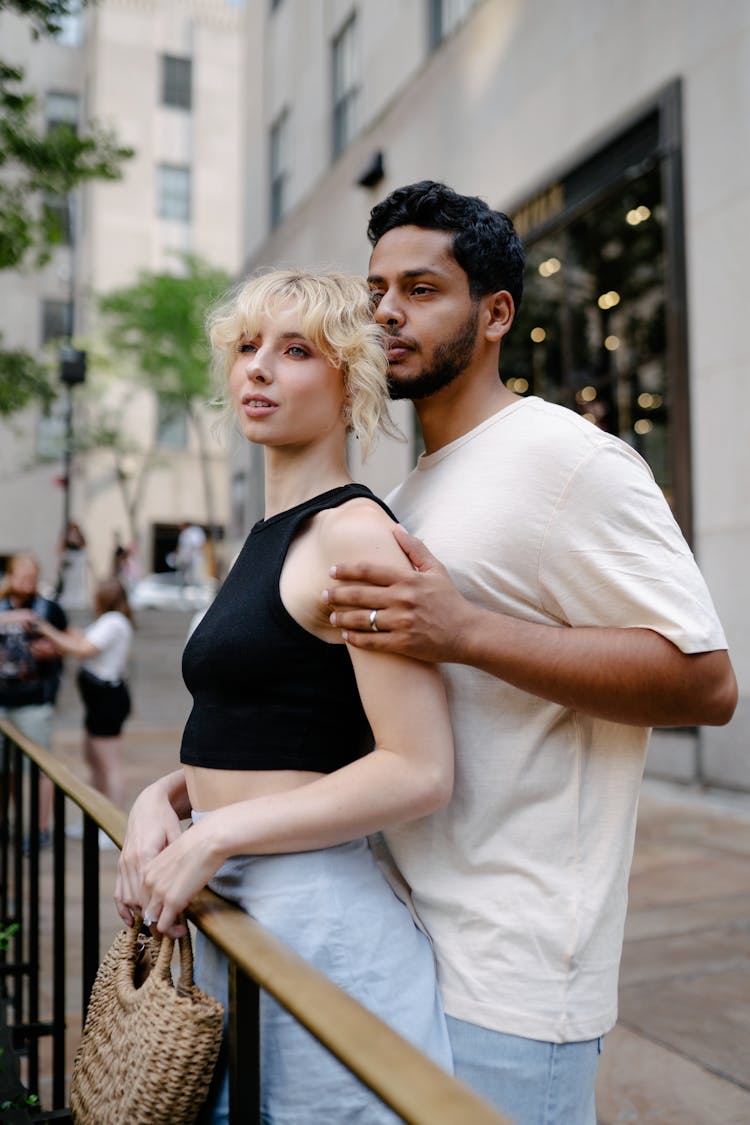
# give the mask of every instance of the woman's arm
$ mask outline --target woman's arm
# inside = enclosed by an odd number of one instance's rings
[[[171,931],[178,913],[230,855],[302,851],[332,846],[409,819],[419,818],[445,805],[451,797],[453,776],[453,744],[443,683],[437,668],[403,657],[350,650],[363,704],[377,743],[372,752],[333,773],[295,789],[240,802],[208,814],[148,864],[143,880],[145,916],[159,919],[158,930]],[[314,565],[305,557],[311,605],[317,604],[318,575],[327,573],[331,558],[365,551],[369,556],[398,559],[388,517],[369,504],[327,521],[316,545],[319,555]],[[320,633],[333,636],[321,612]]]
[[[184,771],[180,768],[153,783],[143,790],[134,803],[129,813],[125,839],[119,860],[114,895],[117,912],[128,926],[133,924],[134,913],[142,914],[141,907],[145,900],[142,884],[142,874],[150,861],[166,847],[180,837],[180,821],[189,817],[191,811]]]
[[[37,632],[49,640],[60,654],[73,656],[79,659],[86,659],[100,655],[101,650],[90,641],[84,632],[70,627],[64,631],[58,629],[45,619],[40,617],[34,617],[32,623]]]

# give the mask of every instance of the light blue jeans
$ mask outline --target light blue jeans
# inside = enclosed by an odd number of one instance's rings
[[[449,1017],[447,1021],[456,1076],[509,1117],[515,1125],[596,1125],[594,1086],[602,1039],[565,1043],[554,1043],[513,1036]]]
[[[366,839],[307,853],[230,857],[209,882],[211,889],[235,903],[448,1071],[452,1070],[450,1047],[436,980],[434,959],[430,942],[416,926],[407,908],[397,899],[374,860]],[[399,1120],[267,993],[261,996],[261,1119],[264,1125],[394,1125]],[[226,1003],[226,960],[199,932],[195,942],[195,983]],[[201,1118],[222,1125],[228,1121],[228,1090],[219,1073],[215,1086],[221,1087]],[[202,815],[193,811],[194,822]]]
[[[17,707],[0,707],[0,718],[6,719],[15,724],[26,737],[48,750],[51,748],[53,729],[54,706],[51,702]],[[28,759],[24,757],[24,772],[28,773],[29,766]],[[0,768],[4,763],[4,751],[0,748]]]

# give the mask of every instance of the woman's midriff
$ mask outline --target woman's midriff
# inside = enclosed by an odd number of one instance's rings
[[[324,776],[319,772],[298,770],[223,770],[185,765],[184,770],[191,807],[196,811],[207,812],[242,801],[298,788]]]

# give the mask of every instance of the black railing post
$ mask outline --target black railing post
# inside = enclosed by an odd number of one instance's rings
[[[30,800],[30,827],[28,839],[29,875],[28,1006],[27,1022],[29,1027],[28,1050],[28,1087],[37,1092],[39,1084],[39,1038],[38,1034],[39,1014],[40,934],[40,856],[39,805],[40,773],[39,768],[33,761],[30,765],[31,773]]]
[[[11,760],[12,746],[10,740],[0,732],[0,924],[6,926],[11,922],[10,911],[9,878],[10,871],[9,858],[10,830],[11,774]],[[4,1008],[7,1002],[8,992],[7,972],[8,960],[6,942],[1,942],[0,947],[0,1004]],[[2,1018],[5,1019],[5,1011],[2,1011]]]
[[[0,921],[6,923],[8,919],[8,877],[9,873],[8,856],[10,836],[10,761],[11,745],[5,734],[0,734]]]
[[[14,745],[12,754],[14,821],[13,892],[13,904],[12,919],[18,928],[13,936],[13,949],[12,972],[13,988],[12,1003],[14,1024],[23,1023],[24,1013],[23,963],[25,946],[24,939],[24,890],[23,855],[25,820],[23,781],[24,759],[20,747]]]
[[[66,984],[65,954],[66,950],[65,897],[65,866],[66,860],[65,827],[65,796],[62,790],[55,786],[54,799],[53,907],[53,1104],[57,1107],[65,1104]]]
[[[85,814],[83,820],[83,937],[82,960],[82,1014],[84,1021],[88,1008],[88,1002],[100,961],[99,949],[100,909],[98,826],[93,818]]]
[[[230,1125],[260,1125],[260,990],[256,982],[238,968],[235,961],[229,960],[229,1036]]]
[[[11,746],[10,741],[4,734],[0,734],[0,906],[0,923],[6,926],[9,922],[9,872],[10,812],[10,781],[11,775],[10,762]],[[5,973],[0,976],[0,1001],[4,1002],[7,992]],[[7,959],[4,944],[0,949],[0,965],[5,966]]]

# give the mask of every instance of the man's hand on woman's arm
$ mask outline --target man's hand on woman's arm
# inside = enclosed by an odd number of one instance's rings
[[[408,576],[391,567],[364,562],[333,567],[332,576],[338,582],[323,593],[331,612],[331,622],[341,629],[351,647],[383,652],[402,653],[429,662],[458,663],[473,666],[536,696],[605,720],[646,726],[721,725],[729,721],[737,703],[737,685],[728,655],[724,650],[686,654],[657,632],[646,628],[568,627],[533,623],[476,606],[461,595],[443,566],[422,543],[397,525],[393,534],[414,567]],[[370,613],[375,608],[377,632],[370,628]]]

